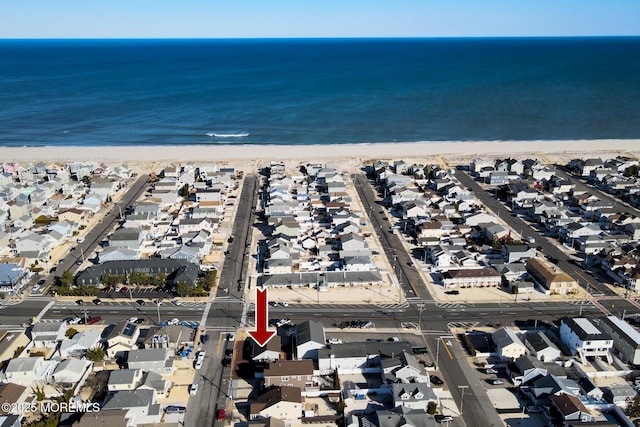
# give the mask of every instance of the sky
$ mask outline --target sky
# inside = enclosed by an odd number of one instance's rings
[[[225,0],[0,0],[0,38],[253,38],[282,37],[449,37],[506,36],[621,36],[640,35],[640,0]]]

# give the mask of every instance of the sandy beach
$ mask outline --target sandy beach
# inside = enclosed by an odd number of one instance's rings
[[[577,157],[593,156],[608,157],[623,154],[635,156],[640,155],[640,140],[546,140],[539,141],[465,141],[357,144],[323,145],[242,145],[116,146],[4,147],[0,149],[0,156],[4,162],[54,161],[92,160],[103,162],[129,162],[224,161],[246,163],[263,163],[271,160],[344,161],[351,163],[359,163],[374,159],[428,159],[439,155],[454,164],[479,155],[502,157],[510,156],[517,157],[544,155],[547,159],[556,160]]]

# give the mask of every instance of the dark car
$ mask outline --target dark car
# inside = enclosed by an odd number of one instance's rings
[[[140,305],[144,305],[146,304],[144,300],[140,299],[136,300],[136,303]]]
[[[45,284],[45,280],[43,279],[40,280],[36,283],[41,286]]]
[[[84,300],[80,299],[78,300],[76,300],[76,304],[81,305],[85,304],[84,303]]]
[[[95,305],[101,305],[102,303],[102,301],[98,298],[97,298],[92,301]]]
[[[208,343],[209,341],[209,336],[208,334],[205,334],[201,335],[201,343],[204,344]]]
[[[459,291],[457,290],[448,290],[450,291],[445,291],[445,294],[454,295],[459,295]]]
[[[434,375],[429,377],[431,382],[432,383],[437,386],[440,386],[444,384],[444,383],[439,377]]]

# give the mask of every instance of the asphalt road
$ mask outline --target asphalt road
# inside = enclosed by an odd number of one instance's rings
[[[258,177],[253,174],[247,174],[244,179],[243,186],[240,197],[236,199],[237,207],[236,212],[236,216],[232,230],[233,241],[228,246],[228,253],[225,257],[219,282],[216,298],[233,298],[241,300],[243,296],[246,274],[246,270],[250,255],[255,250],[249,246],[251,243],[251,228],[255,220],[255,209],[257,193]]]
[[[397,235],[390,231],[391,225],[385,213],[385,208],[380,204],[372,186],[365,176],[360,174],[352,175],[355,187],[363,204],[371,222],[372,227],[378,235],[382,248],[390,262],[397,278],[407,299],[433,300],[427,289],[420,275],[415,268],[411,256],[405,249]]]
[[[462,185],[471,188],[474,192],[476,198],[495,214],[512,229],[517,232],[521,232],[524,238],[535,237],[535,246],[541,248],[543,253],[558,260],[557,265],[559,268],[577,280],[582,287],[592,292],[610,296],[617,295],[609,287],[603,284],[593,277],[580,267],[569,262],[570,256],[557,247],[557,240],[550,242],[544,234],[537,231],[519,217],[513,216],[511,211],[507,210],[505,206],[488,192],[483,189],[476,181],[465,172],[461,170],[457,170],[455,175]]]

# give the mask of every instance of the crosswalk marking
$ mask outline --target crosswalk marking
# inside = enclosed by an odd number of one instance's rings
[[[436,303],[435,305],[440,308],[449,309],[458,309],[463,308],[466,306],[464,304],[452,303]]]
[[[460,328],[465,329],[472,328],[476,327],[479,323],[480,322],[450,322],[446,325],[449,329],[454,328]]]

